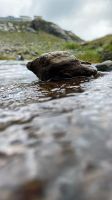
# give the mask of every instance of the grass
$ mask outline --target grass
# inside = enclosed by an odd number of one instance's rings
[[[75,50],[79,48],[80,46],[80,44],[79,43],[71,42],[65,42],[63,46],[63,47],[66,51],[66,49],[73,50]]]
[[[22,54],[25,59],[33,59],[42,54],[48,52],[52,51],[65,50],[71,51],[75,56],[82,60],[83,60],[95,63],[96,62],[100,62],[104,59],[103,57],[103,53],[106,52],[111,57],[112,47],[112,35],[107,36],[93,41],[82,44],[74,42],[66,41],[58,37],[56,37],[50,34],[40,31],[35,33],[31,32],[0,32],[0,58],[1,60],[10,59],[16,59],[17,55]]]
[[[35,33],[27,32],[0,32],[0,46],[2,50],[0,54],[0,57],[7,57],[7,59],[10,59],[10,57],[14,59],[15,59],[18,54],[22,54],[23,55],[25,59],[36,57],[41,54],[50,51],[61,50],[64,42],[62,39],[56,37],[46,33],[42,32]]]
[[[111,59],[112,61],[112,35],[108,35],[99,39],[84,43],[83,44],[75,43],[68,42],[64,44],[64,49],[72,50],[72,51],[76,56],[77,57],[82,60],[88,61],[94,63],[101,62],[105,60]]]
[[[99,54],[97,51],[91,51],[93,50],[89,51],[91,50],[87,50],[79,53],[78,51],[77,58],[78,58],[82,60],[94,63],[97,63],[102,61],[101,58],[100,52]]]

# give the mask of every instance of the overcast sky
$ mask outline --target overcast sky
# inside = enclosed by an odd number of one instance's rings
[[[0,0],[0,16],[15,15],[13,16],[26,15],[32,16],[34,15],[38,15],[42,16],[47,20],[49,20],[58,24],[63,28],[69,30],[71,30],[78,35],[84,39],[89,40],[106,35],[107,34],[112,33],[112,0]]]

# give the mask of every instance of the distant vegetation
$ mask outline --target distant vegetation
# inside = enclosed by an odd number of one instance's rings
[[[63,30],[58,26],[50,22],[46,22],[46,21],[42,19],[36,19],[37,21],[40,20],[39,23],[35,24],[33,19],[33,25],[32,27],[32,22],[16,22],[14,21],[13,23],[9,21],[5,22],[0,22],[0,58],[1,60],[6,59],[16,59],[17,55],[18,55],[22,54],[25,59],[33,59],[42,54],[42,53],[51,52],[49,51],[67,50],[72,51],[76,57],[80,58],[79,59],[88,61],[93,62],[100,62],[104,60],[112,59],[112,35],[109,35],[99,39],[93,41],[87,42],[85,42],[71,32]],[[41,20],[42,20],[42,24],[41,25]]]
[[[78,58],[79,58],[86,61],[95,62],[101,62],[105,60],[112,60],[112,35],[108,35],[99,39],[94,40],[89,42],[85,42],[81,44],[79,43],[70,42],[66,42],[64,45],[65,49],[72,50]]]
[[[65,42],[64,40],[44,32],[39,31],[38,33],[24,32],[11,32],[13,33],[7,32],[0,32],[0,41],[1,39],[0,46],[1,50],[0,55],[0,59],[16,59],[16,56],[20,54],[22,54],[25,59],[32,59],[43,53],[50,51],[61,50],[63,50],[64,42]]]

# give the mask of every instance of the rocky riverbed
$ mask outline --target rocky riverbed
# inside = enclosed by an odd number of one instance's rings
[[[96,79],[90,78],[77,78],[67,81],[45,83],[38,80],[36,76],[26,69],[25,62],[0,61],[0,200],[71,200],[75,199],[80,200],[112,200],[112,121],[112,72]]]

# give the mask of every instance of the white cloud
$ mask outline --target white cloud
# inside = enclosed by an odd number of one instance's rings
[[[29,14],[30,12],[30,7],[32,2],[30,1],[32,0],[26,0],[28,1],[24,0],[0,0],[0,16],[6,16],[11,15],[18,16],[22,14],[22,13],[26,14],[25,13]]]

